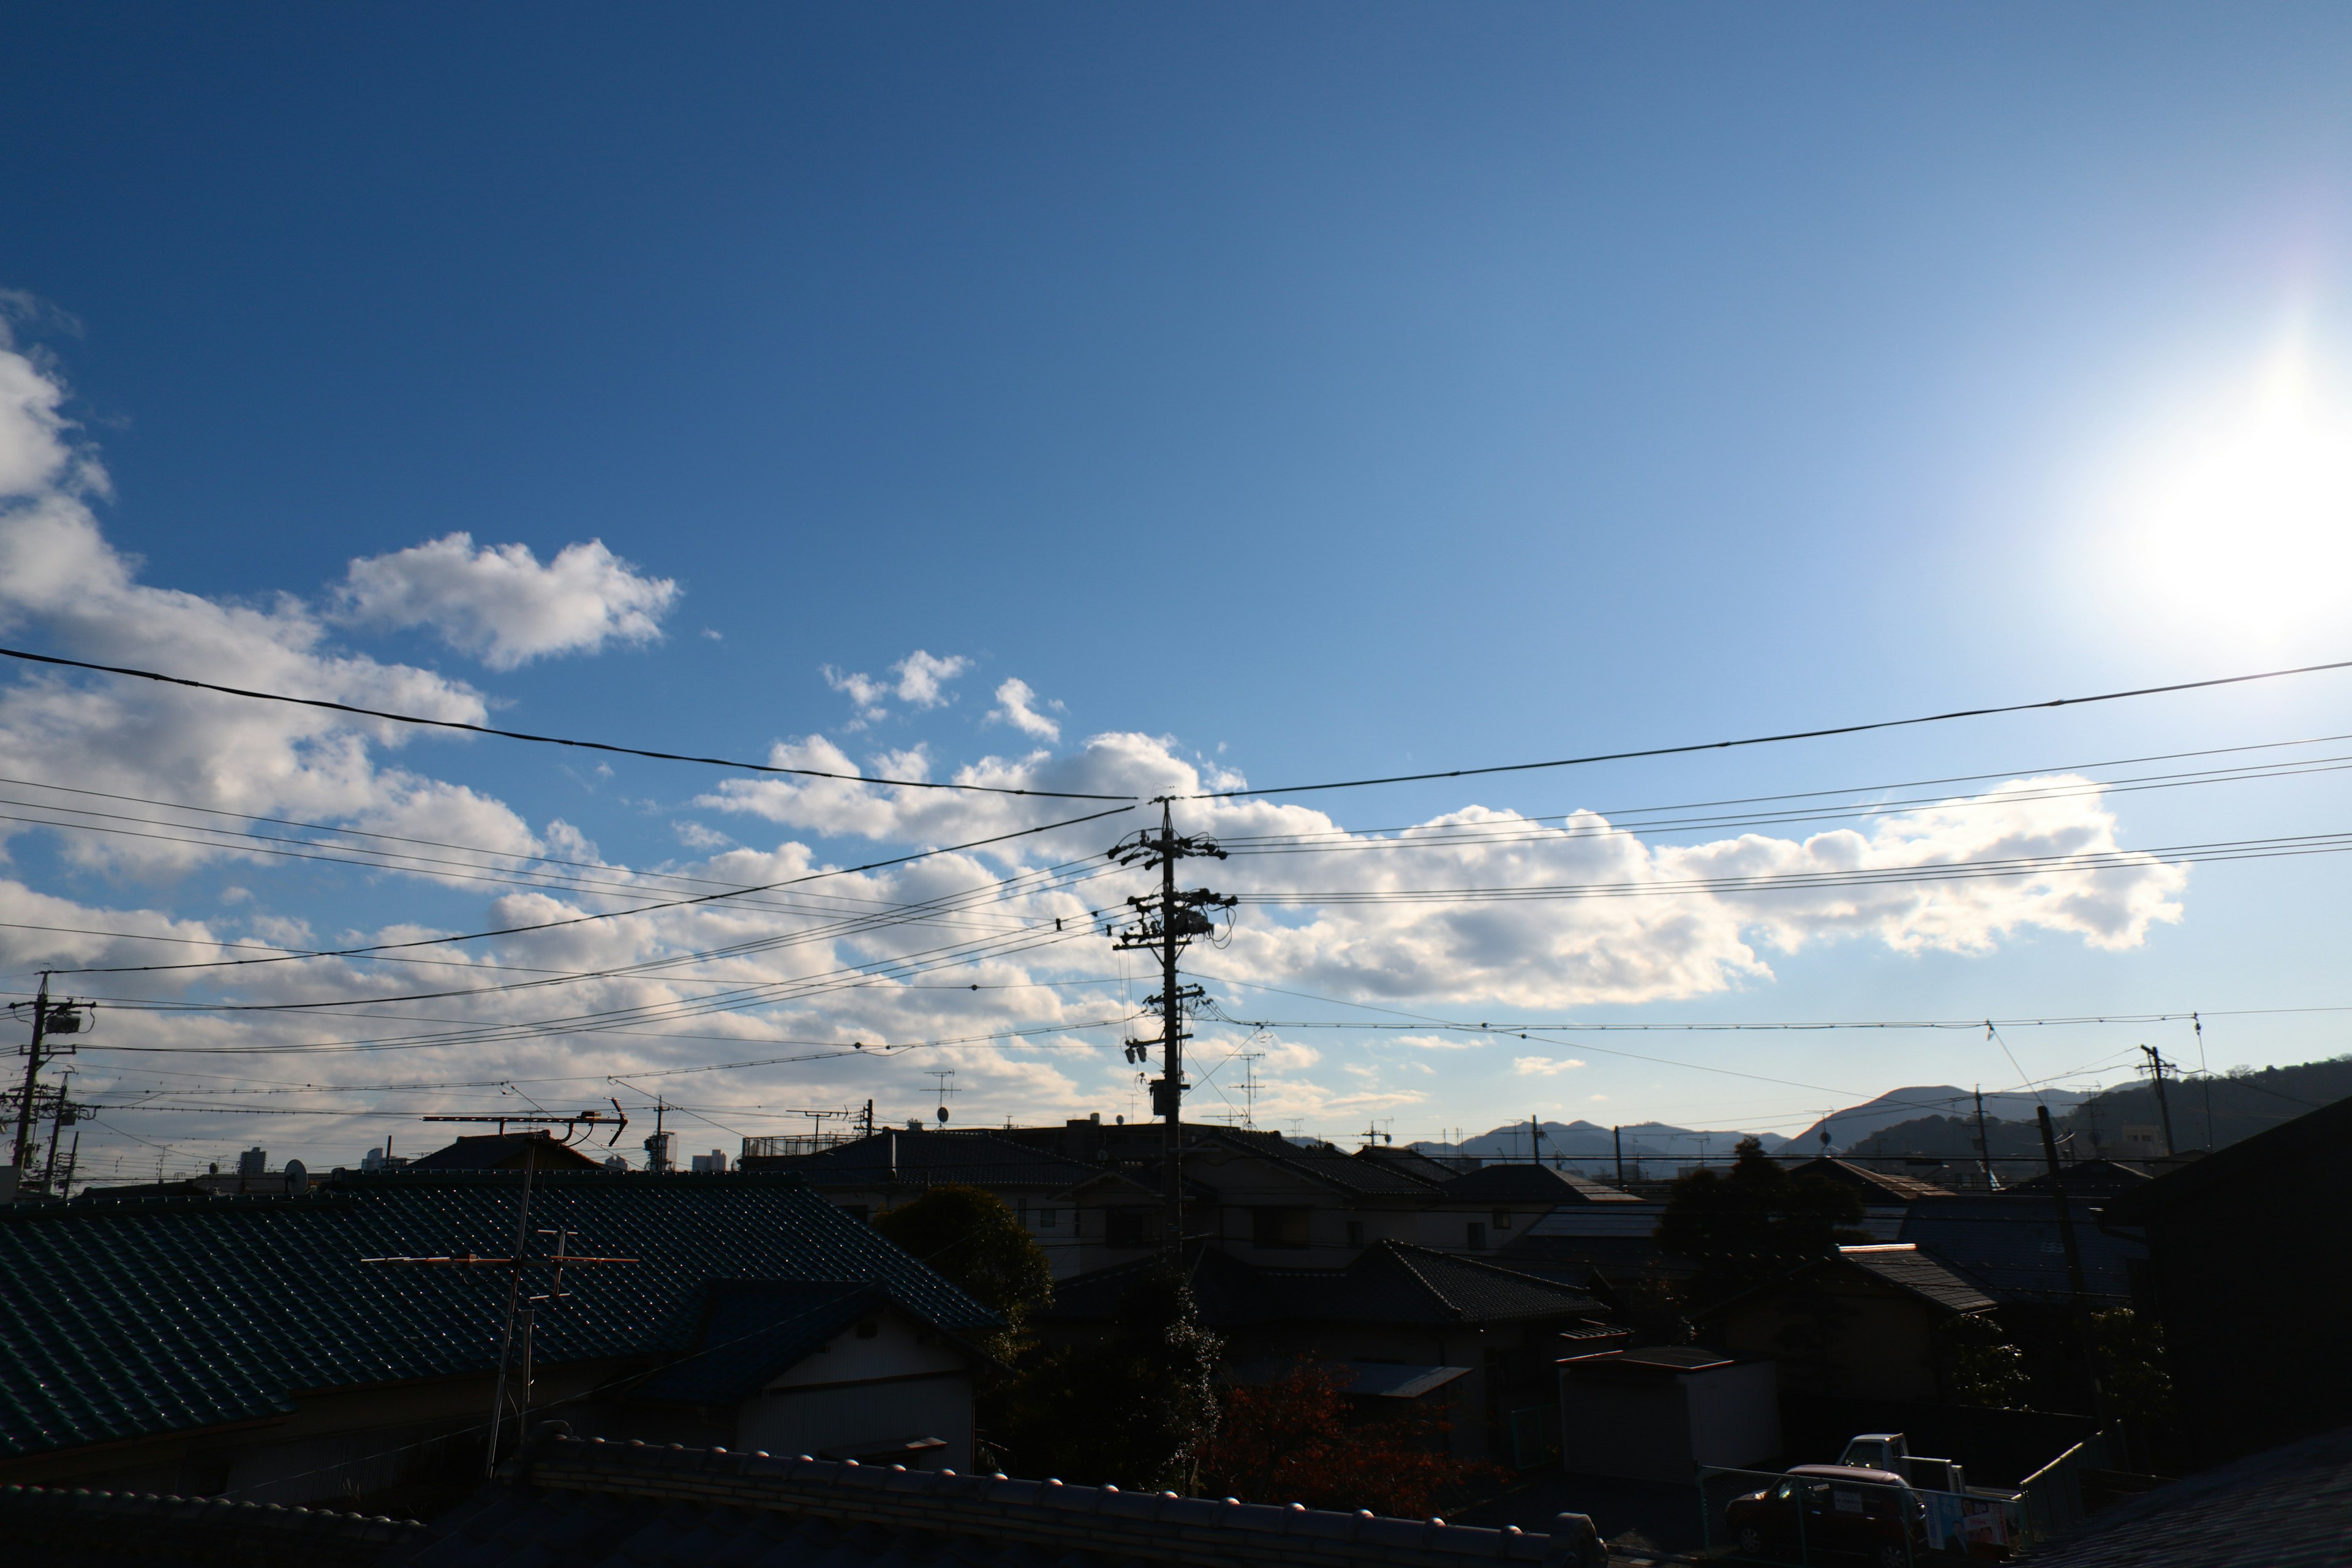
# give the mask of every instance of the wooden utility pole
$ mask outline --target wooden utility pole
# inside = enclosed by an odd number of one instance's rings
[[[2165,1070],[2168,1065],[2156,1047],[2142,1045],[2140,1048],[2147,1058],[2159,1112],[2165,1142],[2165,1152],[2168,1157],[2174,1155],[2176,1149],[2168,1105]]]
[[[12,1163],[21,1190],[31,1172],[33,1138],[37,1124],[36,1101],[38,1090],[38,1076],[50,1036],[78,1034],[84,1028],[84,1015],[72,1001],[51,1004],[48,998],[50,972],[43,972],[34,1004],[26,1065],[17,1111]]]
[[[1980,1085],[1975,1090],[1975,1101],[1978,1147],[1982,1173],[1985,1179],[1988,1192],[1997,1190],[1998,1184],[1990,1151],[1989,1131]]]
[[[1176,883],[1176,862],[1186,858],[1225,858],[1225,852],[1207,837],[1179,837],[1173,833],[1171,802],[1162,798],[1162,822],[1157,833],[1141,829],[1113,847],[1108,856],[1122,866],[1155,868],[1161,874],[1159,892],[1128,899],[1133,923],[1115,933],[1118,950],[1155,950],[1160,960],[1161,989],[1150,1002],[1160,1014],[1160,1039],[1125,1043],[1129,1063],[1146,1060],[1150,1045],[1161,1047],[1161,1076],[1150,1084],[1153,1112],[1163,1121],[1163,1243],[1172,1258],[1181,1259],[1183,1237],[1181,1175],[1182,1047],[1187,1005],[1202,998],[1201,989],[1180,984],[1178,959],[1192,936],[1213,934],[1214,928],[1205,910],[1234,907],[1236,898],[1200,889],[1179,893]]]
[[[2096,1418],[2103,1428],[2107,1421],[2106,1397],[2100,1372],[2095,1329],[2089,1311],[2087,1286],[2061,1164],[2057,1153],[2053,1123],[2046,1105],[2037,1105],[2037,1117],[2068,1275],[2070,1295],[2086,1373],[2090,1382]]]

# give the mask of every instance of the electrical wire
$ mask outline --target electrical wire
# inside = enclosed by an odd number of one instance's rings
[[[2180,862],[2218,862],[2352,851],[2352,833],[2339,832],[2178,846],[2145,850],[2116,849],[1906,866],[1602,883],[1564,883],[1494,887],[1337,889],[1237,895],[1242,905],[1281,906],[1512,901],[1794,891],[1828,888],[1865,887],[2126,868]]]
[[[270,963],[320,957],[350,957],[546,931],[667,910],[711,904],[740,897],[744,892],[764,892],[836,876],[853,875],[1015,839],[1118,815],[1134,807],[1122,806],[1087,816],[874,861],[854,867],[834,868],[761,885],[551,921],[405,942],[371,944],[331,950],[305,950],[271,957],[183,963],[52,969],[53,973],[79,974],[144,973]]]
[[[413,726],[441,729],[518,741],[664,761],[689,763],[770,774],[798,776],[905,788],[968,792],[1016,796],[1097,801],[1134,801],[1136,796],[1052,791],[946,782],[884,778],[678,753],[508,730],[463,721],[395,713],[329,700],[259,691],[128,667],[118,667],[0,647],[0,656],[26,662],[110,674],[252,700],[308,707]]]
[[[2198,680],[2151,686],[2084,696],[1974,708],[1899,719],[1854,723],[1722,741],[1596,753],[1549,761],[1483,766],[1281,786],[1202,792],[1171,798],[1186,800],[1211,800],[1298,794],[1553,769],[1610,762],[1687,754],[1832,737],[2012,713],[2114,701],[2351,668],[2352,659]]]

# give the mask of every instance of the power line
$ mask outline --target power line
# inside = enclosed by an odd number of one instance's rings
[[[837,876],[859,874],[940,855],[958,852],[1097,820],[1130,810],[1133,806],[1121,806],[1083,816],[850,867],[835,868],[771,883],[547,921],[404,942],[361,945],[344,949],[294,952],[270,957],[168,964],[87,967],[55,971],[61,973],[119,973],[226,967],[289,962],[317,957],[350,957],[558,929],[661,910],[715,903]]]
[[[110,674],[247,699],[314,708],[408,725],[456,731],[506,739],[656,760],[680,762],[772,774],[798,776],[905,788],[954,791],[1031,797],[1101,801],[1132,801],[1139,797],[945,782],[883,778],[679,753],[501,729],[463,721],[395,713],[324,700],[259,691],[133,668],[118,667],[0,647],[0,656],[32,663]]]
[[[1731,740],[1598,753],[1541,762],[1484,766],[1274,787],[1203,792],[1174,799],[1224,799],[1296,794],[1551,769],[1623,760],[1636,760],[1861,733],[1869,731],[2214,688],[2352,668],[2352,659],[2269,671],[2139,688],[2092,695],[1961,710],[1908,718],[1855,723]]]
[[[1439,889],[1375,889],[1242,894],[1241,902],[1263,906],[1517,901],[1811,890],[1822,888],[1865,887],[2114,869],[2181,861],[2211,862],[2352,851],[2352,833],[2328,833],[2180,846],[2145,850],[2115,849],[1921,865],[1606,883],[1568,883]]]
[[[1890,790],[1924,788],[2003,779],[2084,773],[2096,770],[2352,741],[2352,732],[2065,764],[2053,764],[1782,794],[1649,805],[1593,808],[1590,811],[1527,816],[1517,820],[1528,823],[1564,821],[1582,814],[1612,818],[1820,799],[1825,796],[1867,795]],[[1228,846],[1306,843],[1317,838],[1430,832],[1428,824],[1413,824],[1402,826],[1356,829],[1334,828],[1324,834],[1226,834],[1220,840]],[[2339,762],[2347,759],[2331,758],[2264,764],[2168,776],[2197,778],[2208,774],[2251,773],[2268,767],[2300,768],[2316,762]]]
[[[1901,814],[1923,806],[1940,811],[2004,807],[2050,801],[2242,782],[2259,782],[2343,771],[2352,764],[2352,756],[2337,756],[2152,777],[2098,780],[1979,795],[1961,799],[1930,795],[1702,816],[1663,816],[1671,807],[1563,813],[1538,816],[1501,816],[1471,822],[1427,825],[1351,833],[1346,830],[1289,836],[1265,835],[1234,840],[1236,855],[1323,854],[1368,849],[1438,849],[1485,844],[1555,844],[1578,839],[1794,825]],[[1822,791],[1776,799],[1814,798],[1845,792]],[[1970,776],[2017,779],[2015,773]],[[1579,823],[1580,816],[1599,819],[1591,824]]]

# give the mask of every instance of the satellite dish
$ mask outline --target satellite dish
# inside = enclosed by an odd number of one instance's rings
[[[937,1116],[939,1122],[945,1124],[950,1119],[950,1113],[948,1108],[943,1105],[938,1108]]]

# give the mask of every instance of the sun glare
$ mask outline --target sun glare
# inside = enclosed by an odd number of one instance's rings
[[[2352,603],[2352,407],[2322,393],[2304,354],[2281,355],[2249,389],[2148,464],[2148,479],[2128,505],[2123,543],[2148,590],[2179,629],[2201,628],[2242,640],[2284,643],[2320,629]]]

